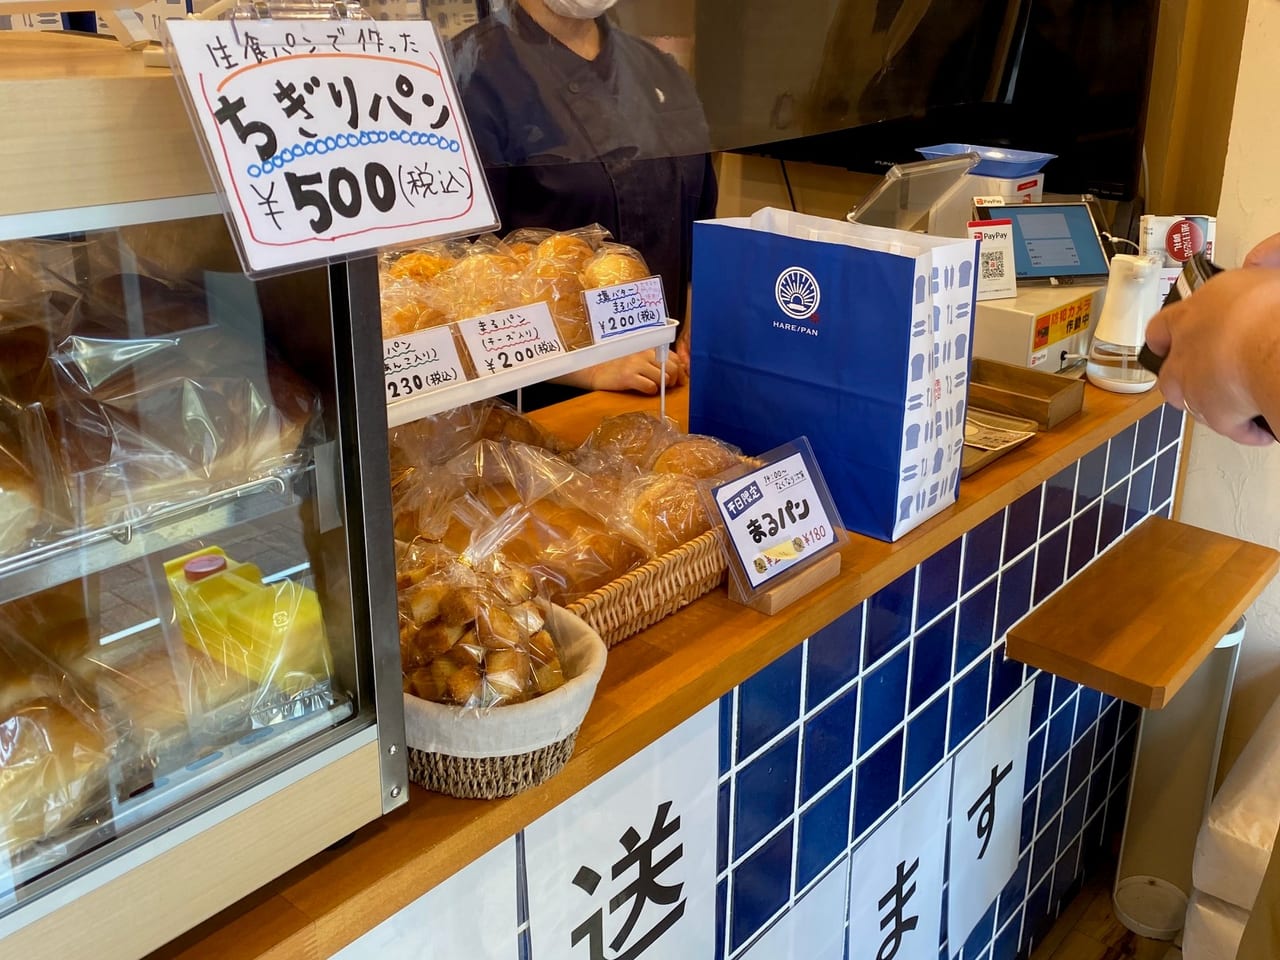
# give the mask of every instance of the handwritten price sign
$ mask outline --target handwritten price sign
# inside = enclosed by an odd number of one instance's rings
[[[601,343],[616,336],[632,333],[637,330],[665,324],[667,313],[661,278],[655,276],[632,282],[584,291],[590,326],[595,344]]]
[[[384,377],[387,403],[391,403],[457,383],[466,379],[450,327],[446,326],[427,330],[384,341]]]
[[[246,272],[256,274],[433,237],[477,233],[498,225],[492,203],[434,27],[426,22],[353,20],[240,21],[167,21],[171,52],[191,113],[223,192]]]
[[[562,354],[565,349],[546,303],[538,302],[533,304],[461,321],[457,325],[480,377],[496,375],[541,359]]]
[[[728,531],[731,545],[738,556],[752,588],[757,587],[836,541],[835,526],[826,510],[825,497],[819,495],[812,467],[801,453],[795,453],[714,489],[713,496]]]

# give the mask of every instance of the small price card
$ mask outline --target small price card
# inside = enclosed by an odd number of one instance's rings
[[[838,517],[808,442],[804,437],[760,457],[765,464],[714,488],[711,494],[738,563],[730,565],[746,578],[744,593],[749,593],[781,574],[817,556],[825,548],[837,544],[841,537]]]
[[[594,342],[598,344],[617,336],[631,333],[644,328],[660,326],[666,323],[667,312],[661,278],[655,276],[627,283],[583,291]]]
[[[509,371],[535,361],[562,354],[565,350],[547,304],[540,302],[461,321],[457,325],[480,377],[487,377]]]
[[[466,380],[451,328],[446,326],[413,333],[383,341],[384,347],[384,374],[386,399],[389,404]]]
[[[221,21],[166,20],[175,73],[224,200],[246,273],[260,274],[428,238],[476,233],[498,225],[492,202],[435,29],[429,22],[354,20],[240,20]]]

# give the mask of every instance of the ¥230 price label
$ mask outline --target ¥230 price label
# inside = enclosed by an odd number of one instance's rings
[[[257,274],[431,237],[479,232],[498,223],[434,26],[426,22],[354,20],[239,21],[167,21],[171,54],[193,121],[214,167],[247,272]]]
[[[501,374],[537,361],[562,354],[565,350],[547,304],[540,302],[461,321],[457,325],[479,376],[486,377]]]
[[[386,400],[390,404],[461,382],[466,379],[450,326],[430,329],[383,341]]]
[[[598,344],[618,336],[666,323],[667,312],[661,278],[654,276],[626,283],[583,291],[594,342]]]

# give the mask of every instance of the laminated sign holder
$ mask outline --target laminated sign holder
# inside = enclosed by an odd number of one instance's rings
[[[169,20],[167,50],[247,274],[257,277],[429,239],[469,235],[493,229],[498,222],[484,176],[435,27],[422,21],[376,21],[346,5],[276,7],[262,3],[234,8],[226,21]]]
[[[734,469],[718,477],[715,486],[706,491],[710,513],[723,527],[730,578],[730,598],[770,616],[839,574],[841,566],[840,546],[848,540],[808,439],[802,436],[757,458],[752,466]]]

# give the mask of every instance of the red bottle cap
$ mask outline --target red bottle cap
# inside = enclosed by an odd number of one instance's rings
[[[184,578],[189,582],[195,582],[227,569],[227,562],[224,556],[217,554],[205,554],[188,560],[183,567]]]

